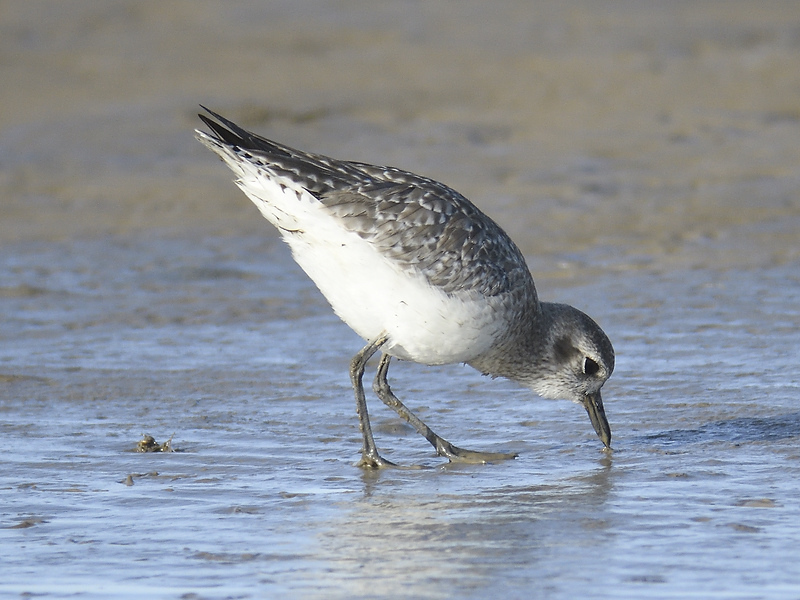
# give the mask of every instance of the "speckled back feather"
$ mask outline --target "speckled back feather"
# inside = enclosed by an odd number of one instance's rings
[[[354,232],[404,269],[422,273],[430,283],[448,293],[473,292],[488,296],[508,294],[527,296],[531,306],[537,303],[535,287],[522,253],[503,230],[462,195],[441,183],[399,169],[333,159],[325,156],[302,152],[251,133],[215,113],[207,111],[218,121],[199,115],[221,142],[227,145],[241,157],[267,172],[296,181],[320,201],[349,230]]]

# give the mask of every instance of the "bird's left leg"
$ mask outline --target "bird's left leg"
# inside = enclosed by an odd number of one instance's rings
[[[362,452],[362,457],[357,466],[372,468],[378,468],[396,465],[380,456],[373,438],[362,381],[365,368],[368,361],[387,340],[388,336],[384,333],[369,343],[355,355],[351,362],[350,375],[355,395],[357,412],[364,441]]]

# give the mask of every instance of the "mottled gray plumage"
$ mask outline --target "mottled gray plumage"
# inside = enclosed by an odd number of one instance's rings
[[[223,126],[200,114],[203,120],[224,142],[246,150],[243,157],[273,174],[291,177],[320,200],[346,227],[371,243],[383,254],[405,267],[419,271],[434,285],[447,292],[471,290],[487,296],[521,290],[535,301],[536,295],[534,283],[521,252],[505,232],[461,194],[437,181],[394,168],[338,160],[293,149],[249,132],[226,120]]]
[[[432,364],[464,361],[487,375],[508,377],[549,398],[565,397],[583,403],[602,442],[609,448],[611,435],[599,391],[614,369],[614,349],[604,332],[589,316],[566,304],[540,303],[523,255],[504,231],[462,195],[442,183],[399,169],[333,159],[325,156],[302,152],[253,134],[209,110],[214,119],[199,115],[215,135],[197,131],[198,139],[223,159],[239,175],[238,184],[289,242],[296,259],[321,289],[339,315],[369,342],[352,360],[351,373],[364,440],[362,466],[378,467],[392,464],[379,455],[372,436],[362,383],[365,364],[379,349],[383,354],[373,390],[426,438],[442,456],[461,461],[487,461],[513,458],[514,454],[476,452],[457,448],[433,432],[393,395],[386,380],[391,355]],[[404,296],[373,295],[375,285],[384,285]],[[376,269],[375,282],[356,264]],[[329,266],[320,270],[318,260]],[[363,308],[353,311],[354,302]]]

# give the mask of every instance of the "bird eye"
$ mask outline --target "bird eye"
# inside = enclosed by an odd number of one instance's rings
[[[601,369],[598,363],[592,359],[587,356],[584,360],[583,370],[585,374],[590,376],[595,374]]]

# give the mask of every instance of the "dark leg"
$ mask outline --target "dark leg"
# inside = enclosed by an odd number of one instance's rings
[[[375,353],[387,340],[387,334],[383,334],[368,344],[358,353],[354,357],[351,362],[350,375],[355,394],[357,413],[359,417],[360,425],[364,440],[364,445],[362,451],[362,457],[357,466],[372,468],[379,468],[387,466],[396,466],[392,463],[384,459],[379,455],[371,430],[362,380],[366,364]]]
[[[463,449],[453,445],[438,435],[403,404],[392,392],[387,380],[388,369],[391,358],[388,354],[383,353],[373,385],[373,389],[378,396],[385,404],[393,409],[435,448],[439,455],[447,458],[452,462],[482,463],[516,458],[517,454],[513,453],[499,453],[474,451]]]

